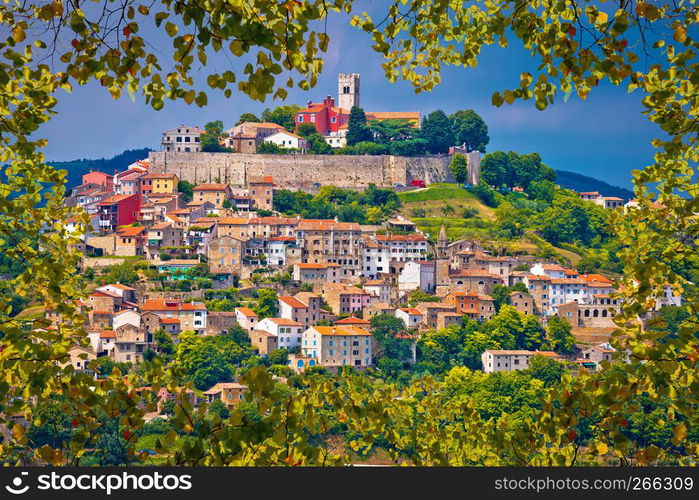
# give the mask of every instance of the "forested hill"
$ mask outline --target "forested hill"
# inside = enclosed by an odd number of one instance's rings
[[[90,169],[101,171],[107,173],[112,173],[116,170],[120,171],[125,170],[128,165],[138,160],[146,159],[151,150],[147,148],[141,149],[127,150],[111,158],[107,159],[103,158],[99,159],[82,159],[69,161],[57,162],[48,161],[47,163],[58,169],[64,169],[68,171],[68,189],[80,184],[82,175],[89,172]]]
[[[587,192],[596,191],[605,196],[615,196],[627,200],[635,198],[634,194],[631,190],[611,185],[603,181],[577,173],[566,171],[556,170],[556,183],[563,188],[571,189],[580,192]]]

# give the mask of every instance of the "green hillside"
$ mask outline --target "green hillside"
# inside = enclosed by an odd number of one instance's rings
[[[532,234],[527,234],[521,238],[513,240],[505,240],[497,234],[498,227],[494,210],[486,206],[472,193],[454,184],[436,183],[426,188],[398,193],[402,203],[401,213],[412,220],[420,230],[428,234],[433,239],[437,237],[441,224],[445,225],[448,237],[451,241],[467,238],[476,240],[495,251],[507,250],[513,253],[522,253],[539,254],[547,243],[539,237]],[[551,247],[555,252],[572,264],[577,263],[582,256],[572,251],[552,246]]]

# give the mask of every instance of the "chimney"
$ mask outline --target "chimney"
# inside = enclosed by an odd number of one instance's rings
[[[307,107],[310,107],[312,105],[312,101],[310,99],[307,103]]]

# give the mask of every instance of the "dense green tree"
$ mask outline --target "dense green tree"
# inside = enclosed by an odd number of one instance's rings
[[[255,151],[259,154],[287,154],[291,152],[297,150],[290,150],[282,147],[272,142],[266,141],[262,141]]]
[[[427,141],[427,150],[433,154],[447,153],[450,147],[454,145],[454,140],[451,122],[445,113],[441,110],[437,110],[428,114],[423,120],[421,127],[420,136]]]
[[[452,126],[454,140],[456,145],[465,145],[467,151],[479,151],[482,153],[486,153],[486,147],[489,142],[488,128],[481,116],[472,110],[460,110],[449,116]]]
[[[354,105],[350,111],[350,113],[348,124],[348,130],[346,136],[346,142],[348,146],[353,146],[362,142],[369,142],[373,141],[373,135],[372,131],[367,124],[367,120],[363,109]]]
[[[448,371],[444,379],[444,401],[445,405],[453,404],[458,406],[471,402],[475,405],[477,411],[484,420],[497,419],[504,415],[523,417],[529,417],[541,407],[541,397],[543,390],[543,383],[520,371],[485,374],[479,371],[472,371],[465,367],[457,366]]]
[[[207,413],[212,416],[215,416],[223,420],[227,420],[230,416],[230,412],[226,404],[220,399],[217,399],[208,405],[207,409]]]
[[[378,357],[387,357],[401,361],[410,360],[412,356],[411,346],[413,340],[400,337],[407,335],[407,331],[406,326],[402,320],[393,316],[385,314],[380,314],[372,317],[370,321],[371,325],[370,329],[378,348],[376,355]]]
[[[261,117],[263,122],[275,123],[284,127],[289,132],[294,132],[296,124],[296,113],[302,108],[295,104],[278,106],[272,109],[266,108],[262,113]]]
[[[166,358],[172,357],[175,353],[175,345],[171,335],[163,329],[160,328],[154,332],[154,339],[156,343],[156,348],[159,353]]]
[[[481,179],[476,185],[470,188],[471,192],[477,196],[485,205],[490,207],[494,207],[498,206],[499,201],[497,192],[489,186]]]
[[[551,349],[560,354],[571,354],[575,352],[576,346],[576,340],[572,332],[572,328],[569,322],[558,316],[552,316],[548,318],[546,329],[547,338],[550,345]]]
[[[683,325],[687,327],[693,318],[686,305],[681,307],[675,306],[662,306],[648,321],[648,327],[653,330],[659,332],[667,332],[672,337],[676,337]]]
[[[278,296],[276,290],[269,288],[262,288],[257,291],[257,303],[251,308],[258,316],[260,320],[270,317],[276,317],[278,302]]]
[[[417,136],[418,130],[408,119],[390,119],[386,120],[373,120],[367,124],[373,134],[372,141],[387,145],[393,142],[412,140]]]
[[[555,183],[547,179],[542,180],[538,180],[531,182],[526,191],[530,198],[534,200],[540,200],[550,205],[553,201],[556,190],[556,186]]]
[[[241,114],[235,125],[236,126],[246,122],[253,122],[258,123],[262,121],[262,120],[252,113],[247,112],[242,114]]]
[[[132,262],[125,260],[124,262],[109,267],[104,278],[108,283],[118,283],[129,286],[139,280],[139,277]]]
[[[458,186],[462,184],[468,179],[468,164],[466,159],[464,155],[458,153],[453,156],[449,165],[449,168]]]
[[[508,184],[509,175],[512,173],[512,169],[509,156],[505,152],[497,151],[485,155],[481,161],[481,167],[480,180],[489,185],[499,187],[504,184]]]
[[[524,233],[528,222],[527,211],[520,208],[516,208],[512,203],[506,202],[501,202],[495,210],[499,227],[498,232],[504,237],[508,239],[515,239],[521,237]]]
[[[425,154],[427,147],[427,142],[424,138],[416,137],[418,138],[407,140],[400,140],[390,143],[389,150],[390,154],[397,156],[415,156]]]
[[[545,356],[538,355],[530,358],[529,362],[529,366],[526,372],[534,378],[542,381],[546,387],[553,387],[559,384],[564,374],[568,371],[564,364],[555,360],[549,358]]]
[[[177,188],[178,192],[182,194],[183,201],[188,202],[192,200],[193,196],[193,191],[194,185],[188,181],[184,180],[179,180]]]
[[[265,360],[267,365],[279,365],[286,366],[288,361],[288,351],[285,349],[272,349],[267,355]]]
[[[223,133],[224,127],[223,122],[220,120],[210,122],[206,123],[204,127],[205,133],[200,135],[201,152],[232,152],[232,149],[222,146],[219,141],[219,139],[228,135]]]
[[[309,152],[315,154],[333,154],[332,148],[325,140],[322,135],[318,132],[314,124],[308,123],[303,123],[299,125],[297,133],[306,139]]]
[[[32,413],[32,421],[28,431],[28,436],[34,446],[38,448],[45,445],[55,448],[65,448],[70,440],[74,430],[63,406],[65,399],[59,396],[53,396],[38,403]]]

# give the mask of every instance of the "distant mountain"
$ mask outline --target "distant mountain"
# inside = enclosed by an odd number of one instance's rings
[[[88,173],[90,169],[112,174],[115,170],[120,171],[125,170],[127,166],[136,161],[144,159],[148,157],[148,153],[153,150],[147,148],[141,149],[127,150],[109,159],[86,159],[58,162],[47,161],[47,163],[57,169],[64,169],[68,171],[68,179],[67,188],[69,189],[81,183],[82,174]]]
[[[605,196],[614,196],[628,200],[633,199],[635,196],[632,190],[616,186],[611,185],[603,181],[577,173],[566,171],[556,170],[556,183],[561,187],[574,190],[578,192],[591,192],[596,191]]]

